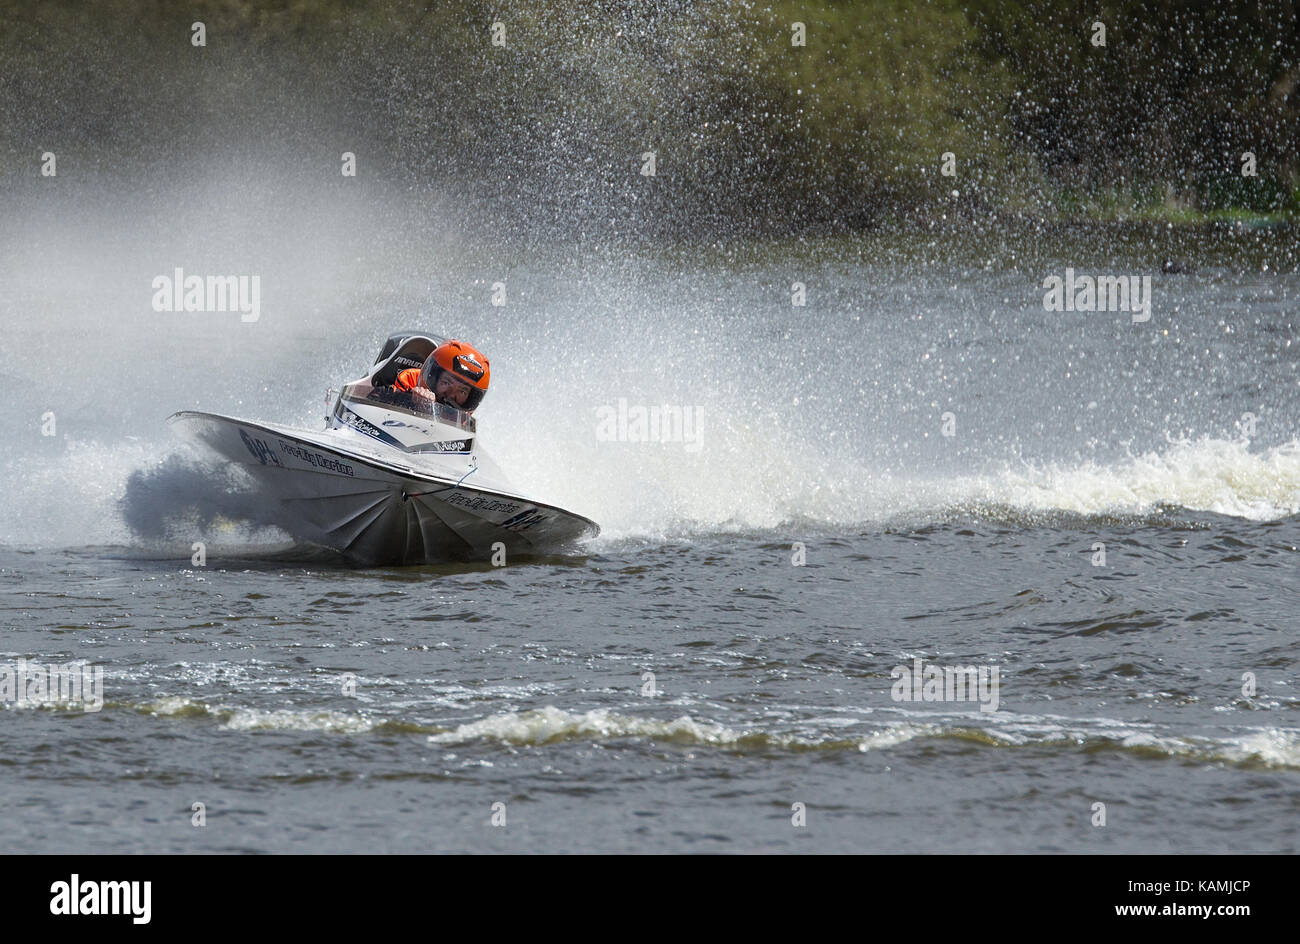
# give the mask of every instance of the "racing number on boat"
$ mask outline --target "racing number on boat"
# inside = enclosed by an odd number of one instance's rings
[[[536,508],[531,508],[519,513],[502,522],[500,526],[507,530],[518,533],[526,530],[530,527],[543,521],[549,520],[550,516],[543,514]]]
[[[278,457],[270,447],[260,439],[251,438],[242,428],[239,435],[251,453],[263,464],[273,464],[278,466],[282,465]]]

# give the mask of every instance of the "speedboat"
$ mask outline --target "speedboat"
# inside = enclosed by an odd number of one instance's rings
[[[388,338],[368,375],[342,387],[321,432],[200,412],[177,412],[168,420],[183,436],[206,445],[248,472],[262,492],[276,499],[272,523],[290,531],[294,538],[334,548],[357,565],[414,564],[451,560],[504,559],[504,555],[549,553],[569,548],[600,533],[598,525],[586,517],[535,500],[516,490],[479,444],[474,416],[449,404],[408,397],[402,404],[385,395],[401,370],[422,365],[443,338],[407,332]]]

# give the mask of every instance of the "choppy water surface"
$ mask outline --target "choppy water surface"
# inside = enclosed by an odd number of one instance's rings
[[[1165,236],[1028,239],[953,249],[941,240],[820,242],[747,253],[637,254],[607,259],[459,257],[414,276],[400,265],[295,304],[271,295],[258,325],[152,313],[127,258],[92,284],[63,286],[56,318],[26,315],[55,303],[56,262],[7,297],[3,370],[18,405],[5,419],[7,501],[0,513],[1,659],[88,660],[105,668],[103,710],[4,705],[0,816],[9,837],[41,851],[872,851],[1295,852],[1300,845],[1300,730],[1296,684],[1300,543],[1300,385],[1293,233],[1227,235],[1238,247],[1183,246],[1192,274],[1160,275]],[[189,407],[315,427],[328,387],[361,372],[388,329],[411,324],[467,336],[493,357],[494,388],[481,413],[482,440],[521,487],[600,520],[606,533],[579,555],[510,564],[356,571],[245,523],[219,467],[168,438],[165,415]],[[1043,311],[1041,280],[1065,270],[1155,273],[1153,317]],[[600,441],[595,410],[620,399],[699,408],[701,445]],[[891,671],[914,662],[999,669],[998,704],[895,701]],[[42,384],[49,350],[93,346],[78,384]],[[504,309],[486,301],[496,280],[512,293]],[[208,542],[207,566],[190,564],[194,540]],[[807,285],[808,305],[791,307],[793,282]],[[60,419],[56,437],[40,435],[47,411]],[[193,803],[206,804],[207,826],[191,826]]]

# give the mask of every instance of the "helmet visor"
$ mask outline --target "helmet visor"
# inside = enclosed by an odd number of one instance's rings
[[[486,391],[471,385],[438,365],[430,358],[426,364],[421,377],[422,385],[433,392],[438,401],[471,413],[481,403]]]

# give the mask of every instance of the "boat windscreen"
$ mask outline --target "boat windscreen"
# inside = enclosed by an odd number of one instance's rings
[[[429,400],[419,397],[413,397],[409,392],[401,391],[378,393],[368,381],[347,385],[342,391],[341,399],[377,405],[385,409],[425,418],[432,418],[441,423],[474,433],[477,425],[472,415],[449,404]]]

